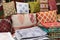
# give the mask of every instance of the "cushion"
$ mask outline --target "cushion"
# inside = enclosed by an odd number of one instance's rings
[[[3,3],[4,14],[5,18],[7,16],[11,16],[9,15],[15,14],[15,6],[13,1],[7,3]]]
[[[36,24],[36,14],[18,14],[16,15],[12,15],[12,17],[13,27],[17,29],[26,28],[30,27]]]
[[[41,23],[44,27],[49,28],[56,27],[60,27],[60,22],[52,22],[50,23]]]
[[[40,11],[40,4],[37,2],[29,2],[30,8],[31,13],[35,13]]]
[[[42,21],[43,23],[50,22],[57,22],[57,15],[56,10],[52,11],[44,12],[37,13],[37,18],[38,26]]]
[[[50,10],[57,10],[56,1],[57,0],[50,0],[48,1]]]
[[[19,39],[19,40],[23,38],[28,38],[26,39],[30,38],[33,39],[31,38],[41,37],[41,39],[44,34],[46,36],[47,33],[37,26],[34,27],[30,28],[29,28],[18,30],[16,30],[15,37],[16,35],[17,39]],[[21,37],[21,35],[22,35],[22,36]],[[30,35],[30,36],[29,37],[29,35]],[[20,37],[21,38],[19,38],[19,37]]]
[[[29,13],[29,7],[28,3],[16,2],[16,5],[17,13]]]
[[[49,1],[47,0],[40,0],[40,3],[47,3]]]
[[[0,32],[9,32],[14,33],[14,30],[11,24],[10,20],[6,19],[0,19]]]

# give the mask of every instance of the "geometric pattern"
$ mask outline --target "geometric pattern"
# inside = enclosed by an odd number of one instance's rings
[[[0,19],[0,32],[9,32],[14,33],[14,29],[12,28],[10,20],[6,19]]]
[[[28,3],[26,3],[16,2],[17,13],[29,13],[29,7]]]
[[[56,10],[52,11],[44,12],[37,13],[37,20],[39,25],[42,21],[43,23],[50,22],[56,22],[57,20],[57,15]]]
[[[7,16],[11,16],[9,15],[15,14],[15,6],[13,0],[12,2],[4,3],[3,4],[4,14],[5,18]]]

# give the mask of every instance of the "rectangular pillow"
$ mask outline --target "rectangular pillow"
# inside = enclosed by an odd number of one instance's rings
[[[57,22],[57,15],[56,10],[52,11],[44,12],[37,13],[37,19],[39,25],[42,21],[42,23],[51,22]]]
[[[40,37],[45,36],[47,33],[37,26],[34,27],[25,29],[17,30],[16,31],[15,35],[17,38],[17,39],[21,40],[19,39],[25,38],[29,38]]]
[[[9,16],[16,13],[15,8],[14,2],[12,1],[7,3],[3,2],[3,4],[4,14],[5,18],[7,16]]]
[[[59,27],[60,27],[60,23],[58,22],[53,22],[49,23],[41,23],[44,27],[48,28]]]
[[[28,3],[16,2],[16,5],[17,13],[29,13],[29,4]]]
[[[17,29],[25,28],[30,27],[36,24],[36,14],[19,14],[15,15],[12,15],[13,27]]]

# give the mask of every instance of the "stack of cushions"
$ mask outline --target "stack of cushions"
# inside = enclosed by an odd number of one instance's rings
[[[12,15],[12,17],[13,25],[12,25],[15,29],[19,29],[32,27],[36,25],[36,14],[15,14],[17,15]]]
[[[12,1],[7,3],[3,2],[3,7],[4,13],[4,17],[9,16],[16,13],[15,10],[16,12],[14,2]]]
[[[44,23],[48,23],[51,22],[49,23],[53,22],[57,22],[57,14],[55,9],[54,11],[42,12],[37,13],[37,20],[39,27],[40,25],[40,24]]]

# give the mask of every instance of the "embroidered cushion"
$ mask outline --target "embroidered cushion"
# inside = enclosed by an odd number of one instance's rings
[[[14,30],[11,24],[10,20],[6,19],[0,19],[0,32],[9,32],[14,33]]]
[[[16,5],[17,13],[29,13],[29,4],[28,3],[16,2]]]
[[[4,14],[5,18],[7,16],[11,16],[9,15],[15,14],[16,10],[15,12],[15,6],[13,1],[7,3],[3,3]]]
[[[37,21],[39,25],[42,21],[43,23],[50,22],[57,22],[57,15],[56,10],[52,11],[44,12],[37,13]]]
[[[36,25],[36,14],[19,14],[15,15],[12,15],[12,19],[13,25],[14,28],[18,29],[21,28],[19,29],[23,28],[26,28],[31,27],[35,25]]]

